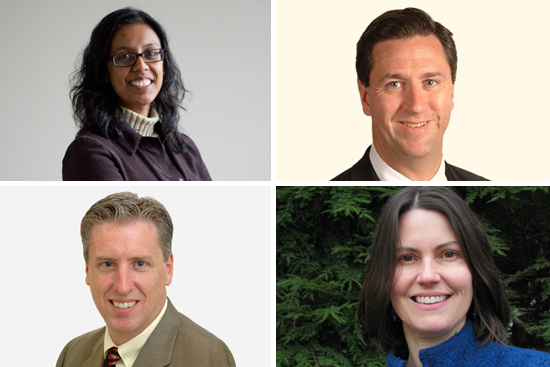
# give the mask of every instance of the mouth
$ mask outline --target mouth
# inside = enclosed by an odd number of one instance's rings
[[[127,309],[135,306],[138,302],[139,301],[125,302],[120,302],[110,301],[116,308],[123,309]]]
[[[142,80],[144,79],[140,80],[137,80],[129,82],[129,84],[134,86],[141,87],[146,87],[148,86],[153,82],[149,79]]]
[[[411,297],[412,300],[417,303],[424,304],[433,304],[445,301],[446,300],[452,296],[450,295],[443,295],[445,296],[425,297],[421,296],[417,297]]]
[[[407,127],[412,128],[420,128],[424,126],[428,123],[428,121],[416,122],[416,123],[404,121],[401,121],[401,123]]]

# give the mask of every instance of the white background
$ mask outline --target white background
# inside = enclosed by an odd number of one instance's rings
[[[175,228],[173,241],[174,269],[173,283],[167,288],[168,295],[178,310],[223,340],[231,350],[239,367],[269,366],[271,359],[271,297],[270,225],[271,208],[269,187],[149,187],[142,186],[92,187],[5,187],[0,187],[1,206],[0,221],[3,264],[0,268],[2,283],[2,295],[3,365],[54,366],[64,345],[75,337],[105,325],[93,302],[89,288],[85,283],[85,268],[79,231],[82,217],[92,204],[111,193],[122,191],[136,192],[140,196],[152,196],[164,204],[171,215]],[[22,363],[20,353],[7,352],[27,348]]]
[[[550,50],[548,46],[548,18],[550,3],[542,1],[517,2],[513,1],[476,1],[448,2],[444,1],[304,0],[299,1],[279,0],[276,5],[277,49],[276,53],[277,67],[277,128],[277,180],[326,181],[348,169],[360,159],[371,142],[371,119],[363,114],[357,89],[355,65],[356,43],[370,22],[386,11],[408,7],[421,8],[454,33],[458,54],[457,80],[455,86],[455,105],[444,141],[444,159],[450,163],[495,181],[531,181],[550,180],[550,171],[547,164],[550,117],[548,113],[550,76]]]
[[[122,7],[135,6],[147,12],[163,25],[168,35],[170,47],[180,68],[185,87],[192,92],[183,100],[188,112],[181,111],[180,128],[197,143],[213,180],[270,180],[270,92],[271,88],[270,63],[270,0],[264,0],[134,0],[130,1],[116,0],[0,0],[0,32],[2,36],[0,106],[0,180],[22,181],[33,180],[61,180],[61,162],[67,148],[74,138],[77,131],[73,118],[69,95],[69,75],[74,71],[94,27],[107,14]]]

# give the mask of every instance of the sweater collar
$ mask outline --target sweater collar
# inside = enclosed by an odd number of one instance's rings
[[[142,136],[150,136],[157,137],[158,135],[154,130],[154,125],[159,121],[159,117],[157,111],[151,106],[149,117],[143,116],[131,110],[124,107],[120,106],[120,109],[117,113],[117,117],[120,118],[121,116],[120,111],[121,109],[124,118],[133,129]]]
[[[474,334],[473,323],[468,319],[464,327],[452,337],[439,345],[432,347],[419,350],[419,358],[423,364],[428,360],[436,360],[446,354],[450,351],[454,351],[458,349],[464,349],[475,348],[477,344],[475,341]],[[406,361],[399,359],[395,354],[395,346],[392,346],[387,357],[387,366],[404,366]]]

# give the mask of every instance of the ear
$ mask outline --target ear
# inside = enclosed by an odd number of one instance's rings
[[[168,286],[171,284],[173,275],[173,254],[170,254],[170,256],[166,264],[166,270],[167,274],[166,281],[166,286]]]
[[[371,111],[368,93],[367,88],[363,84],[358,78],[357,80],[359,92],[363,109],[363,111],[367,116],[371,116]]]
[[[85,281],[88,286],[90,285],[89,278],[89,269],[88,265],[86,265],[85,272],[86,274]]]
[[[452,82],[451,89],[451,111],[454,107],[454,88],[455,84],[453,83]]]

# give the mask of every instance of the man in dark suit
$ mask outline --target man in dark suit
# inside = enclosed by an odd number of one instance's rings
[[[94,204],[88,211],[81,222],[81,234],[86,264],[86,282],[90,287],[94,303],[105,321],[106,326],[78,337],[69,342],[58,357],[57,366],[78,367],[114,366],[137,367],[195,366],[200,367],[228,367],[235,366],[234,358],[225,344],[215,336],[178,312],[167,297],[166,288],[172,282],[173,268],[173,256],[171,250],[173,225],[169,214],[161,203],[150,197],[139,198],[136,194],[126,192],[110,195]]]
[[[364,32],[357,45],[356,69],[358,76],[358,86],[364,113],[372,118],[372,129],[373,143],[358,163],[333,179],[337,181],[358,180],[374,181],[425,180],[444,181],[456,180],[467,181],[487,179],[446,163],[443,159],[443,137],[450,120],[451,111],[454,106],[454,85],[456,77],[457,63],[456,47],[450,31],[421,10],[413,8],[386,12],[373,21]]]

